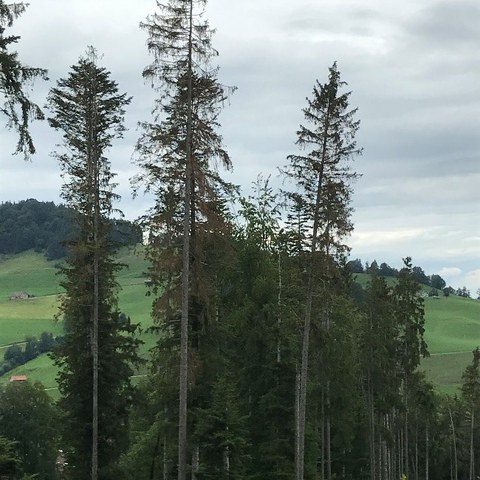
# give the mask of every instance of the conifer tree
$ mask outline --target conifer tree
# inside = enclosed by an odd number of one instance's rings
[[[308,231],[303,239],[303,249],[307,255],[306,272],[303,327],[299,379],[298,417],[296,439],[296,480],[304,480],[304,452],[308,369],[310,334],[316,285],[323,284],[315,275],[321,271],[324,276],[323,285],[327,276],[325,268],[329,261],[320,262],[322,258],[341,254],[346,250],[341,239],[353,229],[350,219],[350,208],[351,185],[356,176],[350,167],[350,159],[361,152],[355,141],[355,135],[359,127],[359,121],[354,120],[356,109],[349,110],[349,100],[350,92],[342,93],[341,89],[346,85],[341,79],[335,62],[329,70],[328,81],[324,84],[317,82],[314,87],[312,100],[307,99],[308,105],[303,111],[308,126],[301,125],[297,133],[297,145],[304,150],[303,154],[292,155],[288,157],[290,163],[284,168],[284,174],[294,185],[294,191],[286,194],[297,205],[302,204],[304,218],[308,222],[302,227]]]
[[[6,35],[6,29],[12,26],[14,20],[24,13],[27,6],[25,3],[7,4],[2,0],[0,0],[0,96],[2,103],[0,111],[7,119],[7,127],[16,130],[18,137],[16,153],[23,153],[26,158],[35,153],[35,149],[29,129],[30,120],[42,120],[44,115],[39,106],[30,100],[27,91],[27,85],[38,78],[46,80],[46,69],[32,67],[22,64],[18,57],[18,53],[8,50],[19,40],[20,36]]]
[[[370,476],[371,480],[386,478],[387,460],[390,456],[391,444],[388,440],[393,434],[390,430],[388,419],[392,412],[400,403],[400,388],[401,378],[397,359],[399,336],[398,324],[392,314],[394,303],[392,288],[388,286],[384,278],[373,273],[366,293],[364,322],[361,330],[360,341],[363,387],[365,401],[366,413],[368,420],[368,433]],[[384,466],[380,472],[380,465]]]
[[[410,452],[409,431],[409,409],[408,402],[411,377],[420,363],[420,358],[428,355],[428,349],[424,337],[425,328],[424,307],[424,301],[420,294],[421,289],[415,277],[410,257],[405,257],[404,266],[399,272],[398,281],[393,290],[394,302],[394,316],[398,325],[398,351],[397,356],[398,366],[402,380],[402,392],[404,413],[402,420],[403,431],[400,435],[403,440],[403,469],[402,473],[409,477],[409,456]]]
[[[113,175],[106,154],[114,139],[122,137],[124,108],[131,100],[124,94],[119,94],[117,83],[110,79],[110,73],[97,65],[97,54],[91,47],[86,56],[73,65],[67,78],[59,80],[49,94],[48,101],[52,115],[49,121],[52,127],[62,132],[65,151],[56,154],[66,180],[61,193],[67,204],[75,213],[77,228],[73,239],[68,245],[68,259],[62,271],[65,294],[61,306],[66,332],[64,343],[55,351],[54,359],[60,370],[58,379],[61,395],[60,406],[64,415],[64,437],[68,443],[72,478],[114,478],[112,467],[126,446],[127,410],[132,398],[130,379],[137,343],[130,335],[136,329],[128,322],[121,321],[116,298],[117,286],[114,273],[120,268],[113,258],[115,247],[110,241],[111,225],[109,218],[113,210],[113,201],[119,197],[114,192]]]
[[[154,303],[154,316],[158,324],[163,325],[167,333],[162,342],[175,336],[180,323],[178,435],[178,479],[185,480],[187,465],[187,395],[190,349],[192,345],[199,346],[199,335],[208,318],[215,316],[215,295],[213,257],[207,258],[208,251],[217,248],[214,243],[222,240],[226,225],[222,211],[222,193],[227,187],[218,174],[215,166],[217,162],[227,168],[232,166],[217,129],[217,119],[227,92],[217,81],[217,69],[210,66],[210,61],[217,53],[211,46],[211,29],[202,16],[205,0],[170,0],[165,3],[157,2],[158,11],[140,26],[148,32],[148,48],[154,57],[153,63],[144,70],[144,77],[150,81],[160,94],[153,111],[154,122],[143,124],[143,134],[138,143],[138,163],[142,170],[135,180],[156,194],[155,205],[147,216],[147,225],[151,233],[149,256],[152,264],[151,273],[153,284],[162,288],[162,293]]]
[[[284,420],[293,416],[294,393],[291,387],[295,378],[293,346],[296,342],[292,325],[292,301],[295,291],[289,277],[289,260],[284,250],[280,224],[280,213],[279,196],[274,193],[267,180],[259,177],[254,184],[254,194],[247,198],[241,198],[240,221],[235,231],[235,243],[236,257],[232,263],[230,273],[224,280],[230,291],[225,303],[227,313],[229,349],[227,353],[239,383],[243,414],[247,420],[248,434],[246,438],[248,447],[246,456],[247,472],[246,478],[270,479],[291,478],[293,471],[293,458],[291,447],[293,436],[293,424]]]

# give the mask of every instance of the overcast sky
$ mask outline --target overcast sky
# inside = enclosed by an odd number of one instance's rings
[[[355,232],[349,241],[353,258],[383,261],[400,268],[402,257],[409,256],[429,274],[438,273],[453,287],[465,285],[475,293],[480,286],[480,46],[480,3],[476,0],[404,0],[400,2],[344,0],[210,0],[206,12],[212,26],[217,29],[213,44],[219,51],[220,81],[239,88],[221,116],[223,139],[235,165],[230,180],[247,188],[260,172],[274,177],[288,154],[295,153],[295,133],[316,79],[325,83],[329,67],[336,60],[343,79],[350,85],[352,107],[357,107],[361,125],[357,141],[365,150],[354,166],[363,176],[355,185],[354,208]],[[142,214],[149,206],[150,198],[131,199],[129,179],[136,171],[130,160],[138,133],[136,122],[149,119],[155,93],[142,81],[141,70],[150,61],[145,46],[146,35],[137,25],[157,8],[154,0],[31,0],[30,6],[11,31],[22,36],[18,48],[23,62],[48,69],[51,82],[35,84],[34,96],[42,106],[49,88],[67,72],[91,44],[103,55],[102,64],[111,71],[120,88],[134,97],[126,118],[129,131],[109,154],[120,183],[121,207],[130,219]],[[10,154],[15,148],[15,136],[0,132],[0,201],[16,201],[28,198],[59,201],[60,176],[58,166],[50,155],[59,139],[45,124],[33,127],[38,152],[29,164]]]

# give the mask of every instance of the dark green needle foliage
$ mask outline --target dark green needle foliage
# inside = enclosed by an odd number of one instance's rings
[[[109,219],[113,209],[112,202],[118,197],[113,191],[113,175],[106,154],[114,139],[122,136],[124,107],[131,101],[125,94],[118,94],[118,87],[107,70],[98,66],[96,52],[92,49],[74,65],[66,78],[59,81],[49,94],[50,124],[62,133],[65,149],[57,155],[66,182],[61,193],[67,205],[75,212],[77,227],[72,241],[68,245],[69,258],[62,270],[65,293],[60,307],[66,330],[64,342],[54,353],[55,362],[60,368],[58,379],[61,396],[59,403],[63,416],[62,431],[68,458],[71,478],[80,479],[91,478],[116,478],[114,464],[127,446],[128,432],[128,409],[132,401],[133,390],[130,381],[136,356],[137,342],[133,336],[136,327],[122,317],[118,308],[115,275],[120,266],[114,259],[115,247],[111,241],[111,223]]]

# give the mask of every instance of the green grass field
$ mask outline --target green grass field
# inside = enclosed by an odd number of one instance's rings
[[[59,279],[57,275],[56,262],[48,262],[45,257],[32,251],[30,251],[8,258],[0,259],[0,300],[6,301],[11,293],[19,291],[25,291],[36,296],[55,295],[61,293],[61,289],[59,285]]]
[[[52,332],[56,335],[63,333],[61,322],[55,321],[61,290],[55,262],[49,262],[42,256],[33,252],[27,252],[10,258],[0,259],[0,358],[3,358],[7,345],[23,341],[26,336],[38,336],[44,331]],[[471,350],[480,345],[480,301],[452,296],[442,298],[425,298],[426,330],[425,336],[431,356],[423,360],[421,366],[438,389],[452,394],[461,384],[461,374],[472,358]],[[150,312],[152,298],[146,296],[145,280],[148,267],[143,257],[143,249],[134,249],[123,249],[118,256],[118,261],[128,266],[119,271],[117,280],[121,288],[119,295],[119,308],[136,323],[140,323],[143,332],[140,337],[145,342],[141,349],[142,357],[148,357],[148,351],[155,344],[156,335],[145,332],[151,324]],[[55,380],[56,370],[47,355],[43,355],[0,378],[0,383],[7,382],[12,374],[25,374],[34,381],[40,380],[53,396],[57,395]],[[9,294],[19,291],[25,291],[36,296],[30,300],[13,301],[9,300]],[[368,281],[368,275],[360,274],[357,279],[364,287]],[[145,368],[138,373],[143,375]]]
[[[448,297],[441,296],[437,297],[425,297],[425,338],[431,356],[422,360],[420,369],[425,370],[428,379],[440,390],[447,393],[455,393],[461,384],[461,375],[465,368],[472,360],[472,350],[480,345],[480,301],[452,295]],[[369,281],[369,274],[356,274],[356,281],[360,283],[365,288]],[[387,283],[392,286],[395,282],[394,278],[388,278]],[[426,294],[430,291],[430,287],[424,286],[422,291]]]
[[[436,298],[425,298],[426,331],[425,336],[431,356],[422,361],[422,367],[426,372],[429,379],[441,390],[450,393],[456,391],[461,384],[461,375],[465,368],[472,360],[472,352],[480,343],[480,301],[455,296],[443,297]]]
[[[10,344],[24,341],[27,336],[38,336],[45,331],[58,335],[62,334],[63,328],[60,321],[55,320],[62,290],[59,284],[60,279],[57,273],[56,262],[48,262],[43,256],[33,252],[27,252],[13,257],[0,259],[0,359]],[[145,278],[147,267],[141,248],[120,250],[118,262],[126,265],[118,274],[117,280],[120,286],[119,297],[119,308],[135,323],[139,323],[142,330],[140,337],[144,342],[140,352],[143,357],[148,357],[148,352],[155,342],[155,335],[145,332],[151,324],[150,314],[151,306],[151,297],[146,297]],[[9,381],[11,375],[25,374],[33,381],[41,381],[54,398],[57,394],[55,378],[57,370],[47,355],[45,354],[22,366],[18,367],[0,378],[0,384]],[[35,296],[29,300],[9,300],[11,293],[24,291]]]

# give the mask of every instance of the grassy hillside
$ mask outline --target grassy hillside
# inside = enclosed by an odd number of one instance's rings
[[[56,262],[48,262],[45,257],[32,251],[30,251],[11,257],[0,258],[0,301],[5,302],[11,293],[18,291],[26,291],[36,296],[56,295],[60,293],[59,280],[56,274],[57,270],[55,266]]]
[[[421,369],[425,370],[429,379],[441,390],[450,393],[454,392],[461,384],[461,375],[465,368],[472,361],[472,351],[475,347],[480,346],[480,301],[453,295],[446,297],[442,296],[438,297],[425,297],[425,337],[431,356],[422,360]],[[371,277],[367,274],[356,274],[356,280],[362,287],[366,287]],[[386,280],[389,285],[395,284],[395,279],[390,277]],[[427,286],[423,286],[424,293],[428,293],[432,289]]]
[[[56,262],[49,262],[42,255],[32,252],[27,252],[12,257],[0,259],[0,354],[2,358],[9,344],[21,342],[28,336],[38,336],[44,331],[60,335],[63,330],[61,322],[55,320],[62,291],[57,273]],[[140,323],[143,331],[141,338],[145,343],[142,348],[142,355],[148,355],[148,350],[154,345],[155,336],[144,332],[151,324],[150,316],[151,298],[146,296],[146,290],[144,282],[147,268],[142,249],[133,250],[124,248],[120,252],[118,261],[126,266],[119,272],[117,280],[120,286],[119,297],[119,308],[136,323]],[[55,395],[56,386],[55,381],[56,369],[47,355],[42,355],[34,360],[0,377],[0,383],[7,382],[12,374],[25,374],[34,381],[39,380]],[[9,299],[11,292],[25,291],[35,297],[26,300],[13,301]]]
[[[455,391],[461,385],[461,375],[464,369],[472,361],[472,351],[475,347],[480,346],[480,301],[456,296],[425,299],[426,327],[425,336],[431,356],[422,361],[422,366],[431,380],[443,390],[449,392]]]

